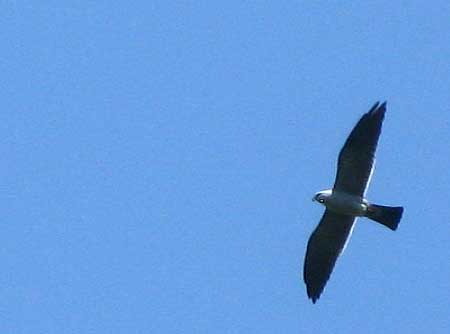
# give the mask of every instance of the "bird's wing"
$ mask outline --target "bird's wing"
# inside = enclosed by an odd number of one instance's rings
[[[329,278],[337,259],[344,249],[346,242],[350,236],[354,223],[355,217],[336,213],[326,210],[319,224],[314,231],[309,239],[304,264],[304,281],[306,284],[308,297],[315,303],[320,296]]]
[[[362,116],[351,132],[339,154],[337,173],[334,186],[334,190],[364,197],[364,193],[370,179],[374,161],[375,152],[380,134],[386,108],[386,102],[382,103],[380,106],[378,102],[367,113]]]

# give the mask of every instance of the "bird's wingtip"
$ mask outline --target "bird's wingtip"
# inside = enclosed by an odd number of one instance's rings
[[[375,103],[367,113],[366,115],[369,117],[373,117],[377,115],[384,115],[384,114],[386,110],[387,101],[384,101],[384,102],[380,104],[380,101],[376,101]]]
[[[319,293],[312,291],[307,290],[307,294],[309,299],[311,299],[312,303],[314,304],[319,300],[321,293],[321,292]]]
[[[368,113],[371,113],[377,110],[380,102],[378,101],[376,101],[372,107],[370,109]]]

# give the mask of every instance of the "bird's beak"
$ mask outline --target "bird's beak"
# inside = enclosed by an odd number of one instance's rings
[[[315,200],[315,195],[312,199],[313,203]]]

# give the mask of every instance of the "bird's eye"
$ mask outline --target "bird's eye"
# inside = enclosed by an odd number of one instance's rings
[[[320,203],[324,203],[324,199],[323,198],[319,198],[318,200]]]

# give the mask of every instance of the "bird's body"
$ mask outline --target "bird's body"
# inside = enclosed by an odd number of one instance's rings
[[[327,207],[319,224],[313,232],[308,242],[304,265],[304,280],[306,284],[308,297],[315,303],[320,296],[331,274],[337,259],[344,249],[352,232],[357,217],[366,217],[383,225],[392,230],[396,230],[403,212],[403,207],[394,207],[382,206],[371,203],[364,197],[373,171],[374,157],[386,108],[386,102],[381,105],[377,102],[368,113],[364,114],[351,132],[339,154],[336,178],[333,189],[320,191],[312,199]]]
[[[330,190],[325,190],[316,194],[313,199],[318,201],[323,200],[325,205],[328,209],[337,213],[355,216],[365,216],[369,204],[366,199],[359,196],[350,194],[348,193]]]

